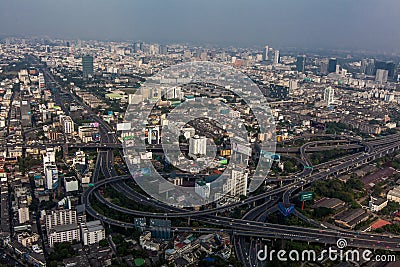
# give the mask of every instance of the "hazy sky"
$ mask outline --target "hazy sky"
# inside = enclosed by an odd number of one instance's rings
[[[158,42],[175,42],[208,43],[228,45],[253,45],[260,46],[266,44],[276,47],[323,48],[362,48],[374,50],[400,50],[400,0],[156,0],[9,0],[0,0],[0,34],[60,37],[68,39],[115,39],[153,41]]]

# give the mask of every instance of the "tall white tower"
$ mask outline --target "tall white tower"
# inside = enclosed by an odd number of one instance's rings
[[[324,100],[327,105],[330,105],[334,103],[334,89],[331,87],[327,87],[329,88],[325,88],[324,93]]]
[[[275,50],[274,57],[274,64],[278,64],[280,60],[280,51],[279,50]]]
[[[264,47],[263,54],[263,61],[267,61],[268,59],[269,46],[268,45]]]
[[[206,155],[207,147],[207,139],[205,136],[201,136],[195,135],[194,137],[189,139],[189,156],[204,156]]]

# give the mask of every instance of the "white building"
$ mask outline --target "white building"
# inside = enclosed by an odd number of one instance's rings
[[[269,46],[265,46],[263,52],[263,61],[267,61],[269,59],[268,56],[269,50]]]
[[[56,155],[54,148],[48,148],[46,149],[46,153],[43,157],[43,163],[44,167],[45,167],[50,164],[54,164],[56,160],[56,158],[55,153]]]
[[[77,224],[76,223],[72,224],[71,224],[55,226],[50,231],[48,235],[49,245],[50,247],[54,247],[55,242],[56,243],[67,242],[71,242],[75,240],[80,242],[80,230]]]
[[[206,199],[210,197],[210,188],[211,184],[203,181],[197,181],[195,184],[195,192],[199,195],[204,199]]]
[[[18,220],[20,224],[22,224],[29,221],[29,208],[27,206],[23,206],[18,209]]]
[[[280,51],[279,50],[275,50],[274,57],[274,64],[278,64],[280,60]]]
[[[329,88],[325,88],[324,93],[324,100],[327,105],[330,105],[334,103],[335,102],[334,99],[334,89],[331,87],[327,87]]]
[[[71,224],[77,223],[77,219],[76,210],[68,209],[64,209],[62,210],[54,210],[46,211],[45,217],[45,221],[47,233],[48,231],[56,226]]]
[[[207,138],[204,136],[199,136],[195,135],[194,137],[189,139],[189,156],[193,157],[197,157],[206,155],[207,143]]]
[[[382,83],[386,83],[388,79],[388,70],[378,69],[377,68],[375,79],[375,81],[382,84]]]
[[[369,202],[369,206],[372,212],[377,212],[381,210],[388,205],[388,200],[387,199],[379,198],[375,198],[371,196],[371,198]]]
[[[243,172],[243,170],[232,170],[231,176],[226,182],[223,187],[223,192],[228,194],[234,197],[237,197],[241,195],[247,196],[248,173]]]
[[[58,187],[58,170],[56,166],[57,165],[46,165],[45,170],[45,183],[46,189],[52,190]]]
[[[86,165],[86,154],[82,151],[78,151],[75,153],[75,157],[73,159],[73,166],[80,165]]]
[[[387,200],[395,201],[396,202],[400,203],[400,186],[398,186],[394,188],[387,193]]]
[[[82,240],[84,244],[85,245],[89,245],[97,243],[101,240],[105,239],[106,238],[105,234],[105,230],[103,226],[99,220],[95,220],[97,221],[85,222],[87,223],[81,223],[81,228]]]
[[[64,177],[64,184],[66,192],[74,192],[79,190],[79,185],[78,181],[76,177],[72,176],[73,177]]]
[[[62,124],[63,128],[65,134],[69,135],[73,133],[74,131],[74,123],[71,117],[70,116],[66,116],[62,115],[60,117],[60,123]]]

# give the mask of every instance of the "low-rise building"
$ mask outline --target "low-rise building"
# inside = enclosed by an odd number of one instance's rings
[[[369,202],[369,206],[372,212],[377,212],[381,210],[388,205],[388,200],[387,199],[379,198],[375,198],[371,196],[371,198]]]
[[[353,228],[358,224],[364,221],[368,220],[369,216],[367,212],[365,210],[361,209],[357,209],[353,210],[347,210],[343,212],[342,212],[335,216],[335,223],[344,227],[352,229]]]
[[[387,193],[387,200],[389,200],[400,203],[400,186],[398,186],[394,188]]]
[[[30,247],[36,242],[39,240],[39,235],[36,233],[30,234],[27,232],[23,232],[19,234],[18,233],[17,238],[18,242],[22,244],[25,247]]]
[[[72,176],[73,177],[65,177],[64,179],[65,189],[67,193],[71,192],[75,192],[79,190],[79,186],[78,179],[76,177]]]

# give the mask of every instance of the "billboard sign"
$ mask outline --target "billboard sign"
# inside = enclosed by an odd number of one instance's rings
[[[239,153],[244,154],[248,156],[251,156],[252,152],[252,151],[251,147],[243,145],[243,144],[236,143],[232,143],[232,150]]]
[[[313,198],[313,192],[303,192],[301,193],[300,194],[300,201],[305,201],[312,200]]]

